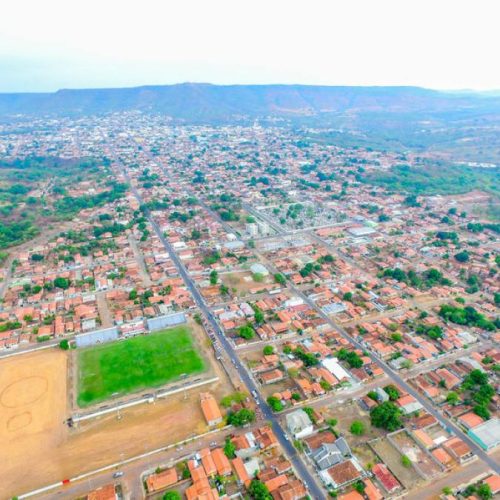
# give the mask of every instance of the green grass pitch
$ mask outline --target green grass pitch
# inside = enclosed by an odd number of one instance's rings
[[[176,380],[185,374],[189,375],[202,372],[205,368],[205,363],[194,347],[189,328],[181,326],[154,333],[83,349],[78,352],[78,406],[83,407],[106,400],[112,396],[122,395],[152,387],[157,387]]]

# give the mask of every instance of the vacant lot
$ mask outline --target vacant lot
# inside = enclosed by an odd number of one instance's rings
[[[122,395],[151,387],[157,387],[173,381],[183,376],[201,372],[205,367],[204,361],[194,347],[190,332],[187,327],[181,326],[156,333],[85,349],[78,353],[78,404],[82,407],[102,401],[114,395]]]
[[[402,456],[385,437],[379,440],[371,441],[369,444],[390,470],[406,489],[410,490],[419,484],[423,483],[423,481],[412,466],[408,467],[403,466],[402,461]]]
[[[243,297],[257,292],[262,289],[267,285],[271,284],[275,281],[271,275],[261,277],[263,281],[256,281],[250,271],[237,271],[230,273],[225,273],[220,275],[221,282],[229,288],[233,294],[239,297]]]
[[[413,463],[417,465],[420,470],[425,476],[427,478],[431,478],[439,475],[442,471],[440,467],[433,461],[431,457],[422,450],[406,431],[398,432],[392,436],[394,441],[398,447]]]

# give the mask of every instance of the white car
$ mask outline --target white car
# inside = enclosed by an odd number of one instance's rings
[[[113,474],[113,478],[118,478],[123,476],[124,474],[124,472],[122,471],[118,471]]]

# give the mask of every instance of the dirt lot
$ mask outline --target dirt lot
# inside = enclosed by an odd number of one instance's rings
[[[222,283],[228,287],[237,297],[244,297],[252,293],[251,291],[266,285],[274,283],[274,278],[270,275],[266,276],[262,282],[256,282],[252,277],[252,273],[248,271],[235,272],[237,271],[229,273],[222,273],[219,277]]]
[[[51,456],[52,450],[61,446],[65,439],[65,427],[63,422],[67,415],[66,374],[67,356],[63,351],[48,350],[37,353],[11,357],[0,362],[0,454],[3,458],[0,473],[0,483],[3,494],[15,494],[15,485],[22,484],[28,470],[35,475]]]
[[[149,405],[140,405],[121,412],[120,416],[113,414],[84,424],[77,429],[69,429],[63,422],[69,415],[66,381],[67,354],[61,351],[49,349],[41,352],[17,356],[0,361],[0,454],[4,461],[0,472],[1,498],[8,498],[89,470],[178,441],[187,439],[207,429],[199,405],[199,389],[176,395]],[[220,381],[202,389],[212,391],[218,400],[233,390],[223,372],[215,365]]]
[[[381,458],[390,470],[405,488],[409,490],[424,482],[417,473],[413,467],[403,467],[401,460],[402,456],[385,437],[383,439],[371,442],[370,445]]]
[[[406,432],[400,432],[392,436],[400,450],[416,464],[424,475],[429,479],[438,475],[442,472],[440,467],[428,456]]]

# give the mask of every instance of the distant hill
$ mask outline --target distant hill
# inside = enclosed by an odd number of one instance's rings
[[[496,92],[477,93],[468,91],[446,92],[414,87],[364,87],[285,85],[232,85],[224,86],[200,83],[185,83],[175,85],[101,89],[61,90],[51,93],[0,94],[0,121],[14,121],[17,115],[52,116],[75,116],[101,114],[124,111],[138,111],[169,116],[177,123],[190,124],[251,124],[257,118],[262,125],[272,124],[287,125],[307,131],[314,129],[323,131],[312,134],[305,131],[307,139],[347,146],[357,146],[435,154],[451,160],[500,163],[500,94]]]
[[[290,85],[233,85],[223,86],[199,83],[186,83],[175,85],[101,89],[62,90],[52,93],[0,93],[0,116],[19,114],[81,115],[136,110],[144,112],[166,114],[175,119],[191,122],[218,121],[246,117],[251,119],[269,116],[291,118],[314,117],[343,114],[376,113],[404,113],[433,114],[454,113],[483,114],[493,111],[500,112],[500,96],[496,94],[448,93],[415,87],[357,87]]]

